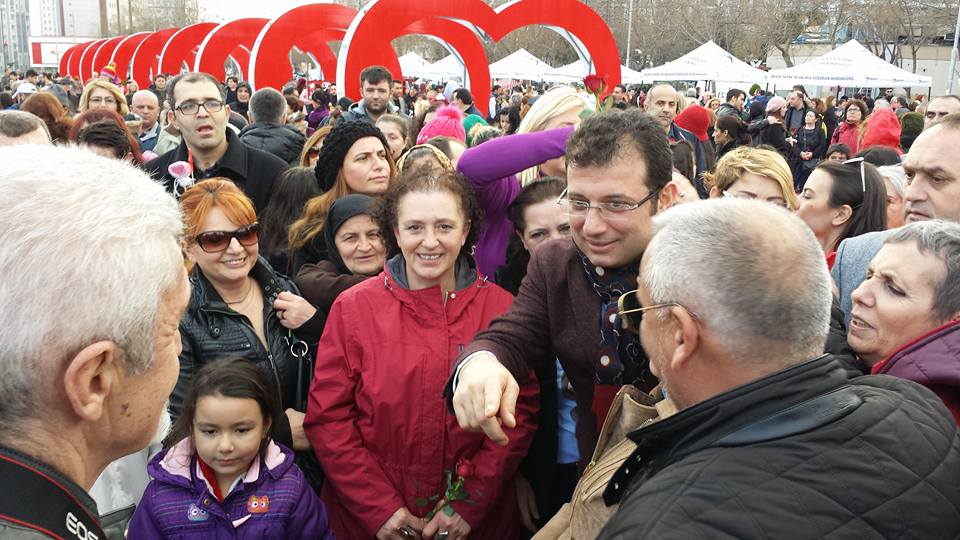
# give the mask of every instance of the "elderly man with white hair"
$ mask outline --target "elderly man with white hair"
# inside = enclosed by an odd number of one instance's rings
[[[178,356],[181,348],[178,325],[190,295],[179,244],[182,222],[175,200],[145,174],[125,164],[77,149],[31,145],[0,149],[0,219],[5,224],[0,230],[0,325],[4,336],[0,343],[0,538],[105,538],[99,522],[97,506],[86,492],[110,462],[144,448],[156,433],[179,372]],[[57,164],[55,173],[37,164]]]
[[[776,538],[956,538],[960,533],[960,439],[954,419],[933,392],[907,380],[869,375],[851,379],[835,357],[822,354],[832,300],[830,279],[819,243],[799,219],[780,208],[757,201],[719,199],[678,206],[653,219],[657,232],[643,254],[634,305],[622,305],[620,312],[639,333],[655,374],[680,412],[628,435],[637,447],[611,478],[604,493],[605,503],[621,505],[599,536],[603,539]]]

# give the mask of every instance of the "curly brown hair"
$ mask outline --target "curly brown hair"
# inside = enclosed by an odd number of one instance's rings
[[[29,97],[21,105],[20,110],[31,113],[43,120],[49,130],[52,141],[56,143],[66,143],[69,139],[69,134],[73,124],[73,119],[68,115],[68,111],[53,94],[46,92],[39,92]]]
[[[373,217],[379,226],[383,240],[390,256],[400,252],[394,232],[398,225],[398,210],[401,199],[409,193],[446,192],[452,195],[458,201],[458,205],[467,223],[470,227],[464,246],[468,253],[474,245],[482,225],[483,213],[472,187],[463,175],[445,172],[439,174],[428,168],[417,167],[404,174],[398,182],[392,182],[385,194],[379,201],[373,213]]]

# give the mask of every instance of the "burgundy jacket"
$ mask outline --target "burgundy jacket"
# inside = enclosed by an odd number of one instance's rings
[[[874,365],[872,369],[872,374],[885,374],[913,381],[930,389],[941,398],[960,425],[960,320],[951,322],[907,344],[888,358]]]

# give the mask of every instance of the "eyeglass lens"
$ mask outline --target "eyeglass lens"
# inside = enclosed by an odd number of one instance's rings
[[[199,234],[196,238],[197,243],[203,251],[210,253],[220,252],[227,249],[232,239],[236,238],[241,245],[248,246],[258,243],[259,225],[255,223],[232,232],[222,231],[210,231]]]

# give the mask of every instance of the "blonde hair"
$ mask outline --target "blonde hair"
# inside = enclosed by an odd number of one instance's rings
[[[122,117],[129,114],[129,108],[125,98],[118,87],[108,81],[101,79],[94,79],[84,87],[80,98],[78,110],[81,113],[86,112],[89,108],[90,95],[94,89],[98,88],[103,89],[111,93],[117,102],[117,108],[116,112]]]
[[[308,138],[304,145],[299,158],[299,165],[303,167],[310,167],[309,158],[309,153],[311,149],[322,142],[322,140],[332,131],[333,127],[328,125],[319,128]]]
[[[790,167],[781,155],[776,151],[746,146],[741,146],[727,153],[717,164],[714,173],[708,172],[704,174],[704,181],[709,188],[716,188],[721,192],[726,191],[733,184],[740,179],[743,174],[749,173],[768,178],[777,182],[780,186],[784,198],[792,211],[798,207],[798,201],[793,188],[793,177]]]
[[[536,132],[544,130],[546,125],[557,117],[574,110],[579,112],[586,108],[586,103],[580,96],[574,88],[567,86],[561,86],[549,90],[538,98],[523,118],[517,130],[517,134]],[[539,179],[539,166],[535,166],[522,171],[518,174],[522,187]]]

